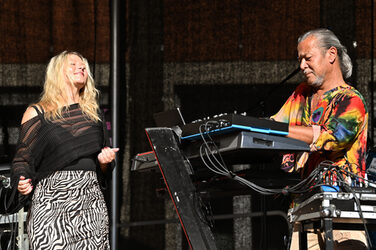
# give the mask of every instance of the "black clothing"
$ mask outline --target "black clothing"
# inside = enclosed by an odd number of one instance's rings
[[[64,168],[63,170],[77,170],[92,171],[96,171],[96,160],[95,156],[91,156],[93,157],[87,157],[76,160]]]
[[[82,158],[92,158],[97,163],[96,157],[105,145],[104,134],[104,129],[102,121],[95,122],[87,117],[82,111],[79,104],[73,104],[63,109],[62,114],[62,118],[51,121],[47,121],[44,117],[43,113],[36,108],[38,115],[27,121],[21,125],[19,140],[15,156],[12,163],[11,178],[12,186],[17,187],[20,175],[31,179],[34,186],[43,178],[56,171],[63,170],[66,166],[75,165],[75,162]],[[76,167],[74,170],[87,170],[85,163],[83,168]]]

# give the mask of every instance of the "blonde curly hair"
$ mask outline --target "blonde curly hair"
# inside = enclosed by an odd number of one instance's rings
[[[50,59],[47,67],[43,91],[40,100],[37,104],[43,107],[45,111],[45,118],[48,120],[54,120],[58,118],[62,118],[62,109],[68,106],[67,102],[66,85],[66,79],[64,71],[64,66],[66,65],[68,56],[73,54],[79,56],[84,63],[88,74],[87,82],[86,83],[79,93],[79,105],[84,114],[86,114],[91,120],[96,121],[100,120],[98,113],[99,106],[98,103],[98,98],[99,92],[95,87],[94,79],[93,79],[87,59],[77,52],[68,51],[64,51]],[[69,81],[73,84],[72,80]]]

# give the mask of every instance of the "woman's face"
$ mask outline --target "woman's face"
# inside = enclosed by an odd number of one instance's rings
[[[78,56],[74,54],[69,54],[67,58],[67,59],[64,70],[66,76],[66,80],[69,84],[71,81],[74,85],[80,89],[85,85],[88,77],[88,73],[87,72],[86,67],[82,59]]]

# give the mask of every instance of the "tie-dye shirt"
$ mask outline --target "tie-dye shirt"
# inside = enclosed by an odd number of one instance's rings
[[[364,99],[360,93],[354,88],[348,85],[339,86],[324,93],[315,108],[311,106],[313,90],[307,83],[301,83],[295,90],[277,114],[271,117],[275,120],[295,125],[309,126],[316,125],[320,125],[320,134],[318,138],[310,147],[316,149],[308,153],[298,155],[292,154],[283,155],[282,169],[286,171],[292,171],[303,168],[303,176],[307,176],[321,161],[328,160],[334,163],[334,165],[341,166],[354,173],[364,176],[365,170],[365,159],[367,139],[368,113]]]

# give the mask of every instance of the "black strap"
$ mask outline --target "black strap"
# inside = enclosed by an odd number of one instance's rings
[[[44,120],[44,112],[43,108],[38,105],[38,107],[35,105],[30,106],[35,109],[38,115],[41,120]],[[40,108],[42,111],[42,112],[38,109]]]

